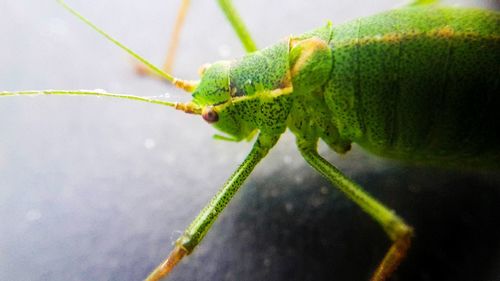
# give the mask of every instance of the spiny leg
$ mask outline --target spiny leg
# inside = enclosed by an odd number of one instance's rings
[[[224,209],[242,184],[249,175],[260,160],[267,155],[268,151],[272,148],[279,138],[279,136],[269,136],[260,134],[252,149],[243,162],[233,174],[210,202],[198,215],[177,241],[175,247],[165,261],[158,266],[146,279],[146,281],[155,281],[167,276],[180,260],[185,256],[189,255],[204,237],[217,217]]]
[[[386,254],[384,258],[374,273],[371,279],[373,281],[381,281],[385,280],[393,273],[404,258],[410,246],[413,230],[399,217],[393,211],[371,196],[358,185],[348,178],[340,171],[319,155],[317,151],[317,140],[313,142],[298,138],[297,142],[299,150],[308,163],[342,191],[347,197],[353,201],[381,225],[393,243]]]

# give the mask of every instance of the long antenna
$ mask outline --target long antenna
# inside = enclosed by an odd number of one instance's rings
[[[199,106],[189,102],[187,103],[182,103],[172,102],[161,100],[138,96],[132,95],[110,93],[102,90],[39,90],[41,91],[33,90],[27,91],[0,91],[0,97],[7,96],[27,96],[50,95],[66,95],[85,96],[89,96],[108,97],[126,99],[145,102],[149,103],[162,105],[172,107],[178,110],[183,111],[187,113],[197,114],[201,114],[201,109]]]
[[[149,68],[156,74],[161,77],[169,81],[174,85],[188,92],[192,92],[196,87],[198,83],[197,81],[190,81],[178,79],[167,73],[163,71],[159,68],[121,43],[103,30],[98,27],[88,19],[72,8],[68,5],[62,0],[57,0],[57,2],[63,6],[67,10],[85,23],[117,46],[119,47],[138,60]]]

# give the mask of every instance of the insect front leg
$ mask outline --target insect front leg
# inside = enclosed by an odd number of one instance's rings
[[[279,135],[275,136],[266,135],[261,133],[258,137],[252,149],[243,162],[227,181],[224,185],[208,204],[204,208],[176,242],[174,248],[167,259],[156,268],[146,279],[146,281],[154,281],[159,280],[168,275],[180,260],[185,256],[189,255],[204,237],[218,216],[224,209],[240,187],[253,170],[259,161],[266,156],[268,152],[275,144],[279,140]]]
[[[326,160],[317,153],[317,138],[313,141],[298,138],[297,143],[298,147],[302,155],[310,165],[324,176],[334,185],[340,189],[347,197],[353,201],[381,225],[393,243],[370,280],[375,281],[381,281],[385,280],[393,273],[404,258],[410,246],[413,232],[412,228],[408,225],[393,211],[371,196],[358,185],[351,180]]]

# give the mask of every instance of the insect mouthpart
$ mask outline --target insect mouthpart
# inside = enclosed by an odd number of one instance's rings
[[[202,116],[204,120],[211,124],[217,122],[219,118],[217,113],[213,108],[212,106],[208,106],[208,107],[203,108],[202,112]]]

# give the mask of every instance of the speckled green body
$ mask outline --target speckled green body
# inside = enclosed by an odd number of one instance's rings
[[[251,151],[239,167],[178,240],[170,256],[175,262],[179,254],[190,254],[201,241],[212,224],[259,161],[264,158],[287,128],[295,134],[299,151],[308,163],[375,220],[379,223],[393,243],[372,276],[373,281],[387,280],[405,256],[410,246],[413,229],[392,210],[374,198],[318,154],[317,143],[320,138],[338,153],[346,153],[354,142],[380,156],[415,163],[464,168],[500,168],[500,36],[500,14],[492,11],[440,7],[432,1],[421,0],[408,7],[361,19],[334,27],[330,24],[302,35],[289,37],[272,46],[249,54],[238,60],[218,62],[204,69],[201,79],[194,90],[192,102],[187,107],[200,109],[204,119],[226,134],[223,138],[237,141],[251,138],[258,131],[258,136]]]
[[[378,155],[404,161],[447,166],[474,167],[500,167],[500,96],[500,14],[492,11],[437,7],[431,6],[408,7],[361,19],[334,27],[329,25],[299,36],[293,37],[236,61],[220,62],[208,69],[194,95],[194,101],[202,106],[213,105],[221,118],[215,126],[238,140],[249,137],[256,130],[272,135],[280,134],[288,127],[299,137],[309,139],[319,137],[339,153],[347,152],[353,142]]]
[[[279,136],[288,128],[296,135],[298,148],[308,163],[321,173],[364,210],[380,223],[394,244],[396,254],[389,251],[381,270],[387,267],[392,269],[376,276],[388,276],[397,265],[408,248],[412,230],[395,213],[370,196],[317,154],[316,146],[320,138],[338,153],[346,153],[354,142],[377,155],[402,161],[447,167],[474,168],[500,168],[500,31],[500,13],[485,10],[448,8],[432,5],[416,5],[357,20],[334,27],[330,24],[299,36],[291,36],[270,47],[249,54],[238,60],[217,62],[207,68],[193,93],[193,105],[203,109],[203,117],[235,141],[251,138],[258,131],[259,135],[252,151],[243,163],[177,242],[178,246],[190,253],[201,240],[212,223],[257,163],[278,140]],[[395,256],[399,257],[397,263],[391,264]]]
[[[381,15],[362,19],[334,28],[331,44],[334,50],[334,66],[332,74],[325,88],[324,97],[341,136],[354,142],[379,155],[414,162],[428,162],[432,164],[475,167],[486,166],[500,167],[500,81],[500,17],[498,13],[475,10],[423,7],[414,7],[389,12]]]

